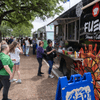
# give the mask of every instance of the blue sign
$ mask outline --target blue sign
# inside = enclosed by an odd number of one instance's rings
[[[66,76],[62,77],[59,78],[57,87],[56,96],[55,100],[95,100],[94,93],[92,78],[91,73],[85,73],[83,76],[83,78],[80,74],[72,75],[71,77],[69,81],[68,81]]]
[[[69,0],[65,1],[64,2],[64,3],[69,2],[71,1]]]

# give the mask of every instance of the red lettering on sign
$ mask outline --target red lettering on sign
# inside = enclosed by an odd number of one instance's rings
[[[96,42],[100,42],[100,40],[93,40],[89,39],[89,41]]]

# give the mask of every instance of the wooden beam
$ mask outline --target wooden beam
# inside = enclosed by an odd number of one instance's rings
[[[87,8],[100,1],[100,0],[96,0],[88,4],[82,8],[81,9],[83,10]]]

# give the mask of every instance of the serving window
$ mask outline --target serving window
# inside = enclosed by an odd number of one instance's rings
[[[75,41],[79,40],[79,20],[76,20],[72,22],[66,24],[66,40],[71,41]]]
[[[69,23],[68,26],[68,39],[71,40],[75,39],[75,22],[71,22],[73,23]]]
[[[63,37],[64,35],[64,25],[60,24],[60,25],[55,26],[55,37]]]

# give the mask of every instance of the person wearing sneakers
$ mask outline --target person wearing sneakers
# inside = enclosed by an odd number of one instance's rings
[[[28,37],[27,36],[25,41],[26,51],[26,55],[28,58],[29,54],[29,51],[30,45]]]
[[[55,50],[56,49],[52,49],[52,41],[50,39],[46,42],[48,42],[48,46],[46,48],[47,55],[47,59],[49,66],[49,71],[48,72],[49,76],[47,77],[51,78],[55,78],[54,77],[51,73],[52,68],[53,64],[53,59],[52,54]]]
[[[6,44],[1,43],[0,51],[1,49],[0,54],[0,63],[1,61],[0,66],[2,63],[3,68],[1,69],[0,70],[0,92],[3,87],[3,96],[2,100],[10,100],[12,99],[8,99],[8,94],[11,82],[10,84],[10,81],[13,77],[12,73],[14,64],[8,55],[9,50],[9,46]]]
[[[43,47],[44,43],[45,42],[41,41],[39,43],[39,47],[37,49],[37,59],[39,64],[38,73],[37,75],[39,76],[43,76],[40,74],[45,74],[41,72],[42,62],[44,51]]]
[[[14,82],[15,80],[17,84],[18,83],[21,83],[20,74],[19,68],[20,62],[20,56],[19,55],[20,53],[23,54],[23,52],[21,48],[20,43],[19,43],[16,41],[12,42],[12,44],[10,46],[10,54],[9,52],[10,57],[12,60],[14,64],[13,71],[13,78],[16,70],[17,74],[18,74],[18,78],[17,82],[16,79],[9,80],[11,81],[9,82]]]

